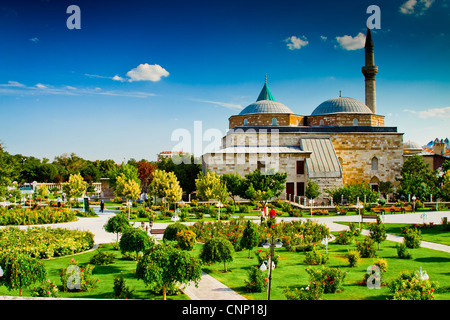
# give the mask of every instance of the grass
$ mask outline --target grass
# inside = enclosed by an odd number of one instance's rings
[[[161,300],[162,296],[151,293],[142,280],[138,280],[135,275],[136,263],[135,261],[122,260],[120,251],[114,250],[112,245],[108,244],[102,244],[99,249],[89,252],[77,255],[69,256],[58,258],[43,260],[47,271],[47,278],[52,280],[52,282],[60,287],[61,283],[60,277],[58,272],[62,268],[67,268],[69,261],[73,258],[78,261],[82,265],[86,265],[94,254],[99,250],[103,250],[113,252],[116,257],[114,263],[104,266],[94,266],[93,276],[99,278],[98,287],[89,292],[64,292],[60,291],[60,297],[65,298],[101,298],[114,299],[113,286],[113,282],[114,276],[119,276],[122,271],[127,286],[135,289],[133,293],[133,298],[138,299],[152,299]],[[18,296],[18,290],[8,291],[4,286],[0,286],[0,295],[9,295]],[[188,300],[189,298],[184,294],[177,294],[179,295],[167,296],[167,300]],[[31,296],[30,290],[24,288],[22,296]]]
[[[397,258],[396,243],[388,241],[383,241],[380,246],[380,251],[377,251],[377,256],[386,259],[388,263],[388,271],[382,275],[382,280],[385,284],[397,277],[400,271],[405,270],[415,271],[421,268],[426,270],[432,281],[438,281],[441,287],[434,296],[436,300],[450,300],[450,255],[446,253],[425,248],[409,249],[413,257],[410,261]],[[340,245],[332,243],[328,247],[330,258],[326,267],[337,267],[344,271],[348,272],[345,279],[342,292],[324,295],[324,300],[385,300],[391,298],[391,293],[387,287],[383,286],[379,289],[369,289],[358,284],[363,278],[368,267],[373,264],[374,258],[363,259],[357,267],[348,267],[348,261],[345,256],[348,250],[356,247],[355,243],[348,245]],[[311,266],[303,264],[305,253],[288,252],[285,248],[276,249],[276,254],[280,254],[280,266],[273,271],[272,282],[271,299],[286,300],[282,291],[287,286],[294,288],[306,287],[309,282],[309,276],[304,269]],[[223,263],[217,263],[203,269],[209,274],[249,299],[262,300],[267,299],[267,292],[247,293],[244,286],[250,266],[257,265],[257,258],[252,253],[253,259],[248,259],[248,251],[236,252],[234,261],[227,264],[228,273],[223,273]],[[360,236],[359,240],[362,240],[364,236]],[[200,247],[195,249],[199,251]]]
[[[450,245],[450,232],[442,230],[442,225],[435,225],[431,228],[420,228],[422,235],[422,240],[425,241],[437,243],[446,245]],[[385,223],[384,225],[386,229],[386,233],[401,236],[401,229],[413,224],[399,223]],[[361,223],[361,229],[368,229],[370,223]],[[347,222],[335,222],[337,223],[346,225],[350,224]]]

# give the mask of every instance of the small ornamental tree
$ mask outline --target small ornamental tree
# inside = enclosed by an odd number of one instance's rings
[[[378,250],[380,250],[379,246],[381,242],[385,240],[387,236],[385,227],[381,220],[379,216],[377,216],[377,221],[378,222],[369,224],[369,228],[370,234],[369,232],[369,237],[378,244]]]
[[[224,272],[227,272],[226,262],[232,262],[233,260],[234,248],[230,241],[222,237],[214,237],[207,240],[206,241],[201,251],[200,258],[203,262],[207,264],[211,264],[217,262],[224,262]]]
[[[139,198],[141,192],[140,188],[140,184],[135,180],[131,179],[128,179],[124,174],[120,174],[116,181],[116,187],[115,192],[116,196],[122,196],[126,198],[127,202],[129,201],[127,200],[135,200]],[[129,207],[128,213],[128,217],[129,219],[131,207]]]
[[[240,240],[241,247],[249,250],[249,253],[248,258],[250,258],[251,251],[254,247],[258,245],[258,234],[256,229],[253,223],[249,220],[247,220],[246,225],[243,231],[241,241]]]
[[[139,252],[142,252],[148,249],[154,245],[153,239],[149,237],[147,233],[140,229],[131,227],[126,229],[123,233],[119,243],[119,246],[122,253],[127,252],[136,252],[136,258],[137,264],[139,261]]]
[[[131,226],[127,218],[124,214],[118,214],[108,219],[108,220],[106,224],[104,226],[105,231],[109,232],[110,233],[116,233],[117,235],[117,242],[119,242],[119,233],[123,233],[126,229],[131,227]]]
[[[201,262],[198,258],[192,257],[188,252],[175,248],[170,242],[163,242],[162,244],[154,246],[145,252],[144,255],[137,264],[136,273],[137,278],[142,280],[148,285],[155,287],[162,287],[163,296],[163,300],[166,300],[166,290],[170,285],[183,284],[187,284],[193,281],[197,285],[201,278]]]
[[[318,183],[312,180],[309,180],[307,185],[306,188],[305,193],[306,197],[310,199],[314,199],[318,197],[321,193],[320,194],[320,189]]]
[[[69,204],[72,198],[78,199],[77,198],[82,196],[86,190],[88,185],[84,180],[82,176],[79,173],[75,175],[70,175],[68,183],[63,186],[63,190],[66,194],[69,200]]]
[[[38,282],[40,283],[46,279],[46,271],[43,263],[37,259],[25,254],[17,253],[9,253],[0,257],[0,265],[3,271],[3,275],[0,279],[0,284],[5,285],[10,290],[19,289],[19,296],[22,296],[22,289],[29,286],[33,283]]]

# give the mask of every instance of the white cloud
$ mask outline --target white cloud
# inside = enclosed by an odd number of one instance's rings
[[[66,89],[74,90],[78,89],[72,86],[65,86]]]
[[[6,84],[0,84],[0,86],[5,87],[25,87],[25,85],[20,83],[16,81],[8,81],[8,83]]]
[[[48,87],[47,86],[40,83],[36,84],[36,87],[40,89],[47,89]]]
[[[238,109],[240,110],[244,108],[241,105],[229,103],[223,102],[214,101],[198,99],[193,99],[191,100],[200,102],[213,104],[217,105],[230,109]]]
[[[435,1],[436,0],[407,0],[406,2],[401,5],[399,9],[402,14],[410,15],[414,14],[417,16],[423,15],[432,5]]]
[[[304,36],[302,36],[299,38],[295,36],[292,36],[285,39],[285,42],[287,42],[287,46],[289,49],[290,50],[296,50],[300,49],[305,46],[309,44],[306,37]]]
[[[161,80],[161,77],[165,77],[169,76],[169,72],[163,68],[159,65],[155,64],[156,65],[150,65],[147,63],[141,64],[135,68],[127,72],[127,76],[131,79],[128,79],[129,82],[136,81],[151,81],[156,82]]]
[[[414,114],[418,114],[420,118],[426,119],[427,118],[431,118],[435,117],[440,118],[450,118],[450,107],[445,107],[441,108],[434,108],[426,110],[420,111],[405,109],[402,111],[407,112]]]
[[[119,81],[123,82],[124,80],[125,79],[117,75],[116,74],[113,78],[112,76],[112,80]]]
[[[322,41],[326,41],[327,39],[327,37],[322,35],[321,34],[320,38]]]
[[[348,35],[345,35],[341,37],[336,37],[336,39],[341,47],[342,48],[346,50],[355,50],[359,49],[364,48],[365,42],[365,36],[361,31],[357,36],[353,37]]]
[[[28,40],[32,42],[34,43],[36,43],[40,42],[39,38],[35,37],[32,38]]]

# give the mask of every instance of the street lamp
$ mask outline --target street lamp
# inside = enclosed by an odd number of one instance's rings
[[[359,198],[358,196],[357,205],[356,203],[356,208],[358,208],[359,212],[360,219],[359,220],[359,228],[361,228],[361,209],[363,206],[361,202],[360,203]]]
[[[219,211],[218,214],[218,220],[220,220],[220,208],[224,206],[223,205],[220,200],[219,200],[217,204],[215,205],[217,206]]]
[[[415,205],[416,197],[414,194],[412,198],[413,204],[413,210],[415,213]]]
[[[313,208],[312,210],[314,202],[314,201],[315,200],[311,199],[309,201],[310,204],[311,216],[312,219],[312,212]]]
[[[269,259],[268,263],[269,267],[268,280],[268,284],[267,299],[270,300],[271,283],[272,271],[275,267],[275,265],[273,261],[274,253],[274,248],[281,248],[283,244],[282,243],[279,238],[275,239],[278,241],[274,242],[274,236],[272,236],[270,244],[266,238],[265,242],[262,245],[264,249],[270,248]],[[264,271],[268,268],[267,267],[265,263],[264,261],[260,268],[263,272]]]

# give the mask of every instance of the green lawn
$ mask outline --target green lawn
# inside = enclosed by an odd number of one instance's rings
[[[403,270],[417,270],[421,267],[426,270],[432,281],[439,281],[441,287],[435,295],[435,299],[450,300],[450,254],[425,248],[409,249],[413,256],[412,260],[403,260],[398,258],[394,242],[386,241],[379,246],[381,250],[376,252],[378,256],[384,258],[388,261],[388,270],[381,278],[385,283],[398,276],[399,272]],[[348,262],[345,256],[349,248],[355,248],[355,244],[347,245],[329,244],[330,259],[327,264],[328,267],[338,267],[347,272],[342,292],[333,294],[324,294],[324,300],[384,300],[390,298],[391,293],[387,287],[383,286],[379,289],[369,289],[365,286],[357,285],[363,278],[368,266],[373,264],[373,258],[363,259],[359,266],[352,268],[348,266]],[[303,264],[305,253],[288,252],[285,248],[276,249],[276,253],[280,255],[280,266],[273,271],[271,298],[282,300],[286,299],[282,292],[285,286],[292,288],[307,287],[309,280],[309,276],[304,269],[310,266]],[[223,273],[223,263],[217,263],[203,269],[217,279],[249,299],[263,300],[267,298],[267,293],[246,293],[244,285],[249,267],[257,264],[257,258],[247,259],[248,251],[244,250],[235,254],[235,261],[226,265],[230,272]],[[200,250],[199,246],[196,251]]]
[[[105,266],[96,266],[93,272],[93,276],[99,279],[97,288],[89,292],[60,292],[60,297],[67,298],[105,298],[114,299],[113,288],[113,282],[114,276],[119,275],[122,271],[127,286],[135,288],[133,297],[136,299],[154,299],[161,300],[163,295],[155,295],[150,292],[142,280],[138,280],[135,275],[136,261],[130,261],[122,260],[120,251],[113,250],[111,245],[101,245],[100,250],[113,252],[116,256],[115,263]],[[47,260],[43,260],[47,271],[47,278],[51,279],[54,284],[60,286],[61,282],[58,271],[62,268],[67,268],[69,261],[73,258],[83,265],[87,264],[91,258],[99,249],[90,252],[77,255],[51,259]],[[19,290],[9,291],[3,286],[0,286],[0,295],[10,295],[17,296]],[[167,300],[185,300],[189,299],[186,295],[182,294],[167,296]],[[27,289],[23,289],[23,296],[30,296],[30,291]]]
[[[420,228],[422,235],[422,240],[425,241],[437,243],[446,245],[450,245],[450,232],[442,230],[442,225],[435,225],[431,228]],[[386,233],[401,236],[401,229],[412,225],[410,224],[385,223]],[[361,229],[368,229],[369,223],[361,223]],[[350,224],[347,222],[335,222],[337,223],[346,225]]]

